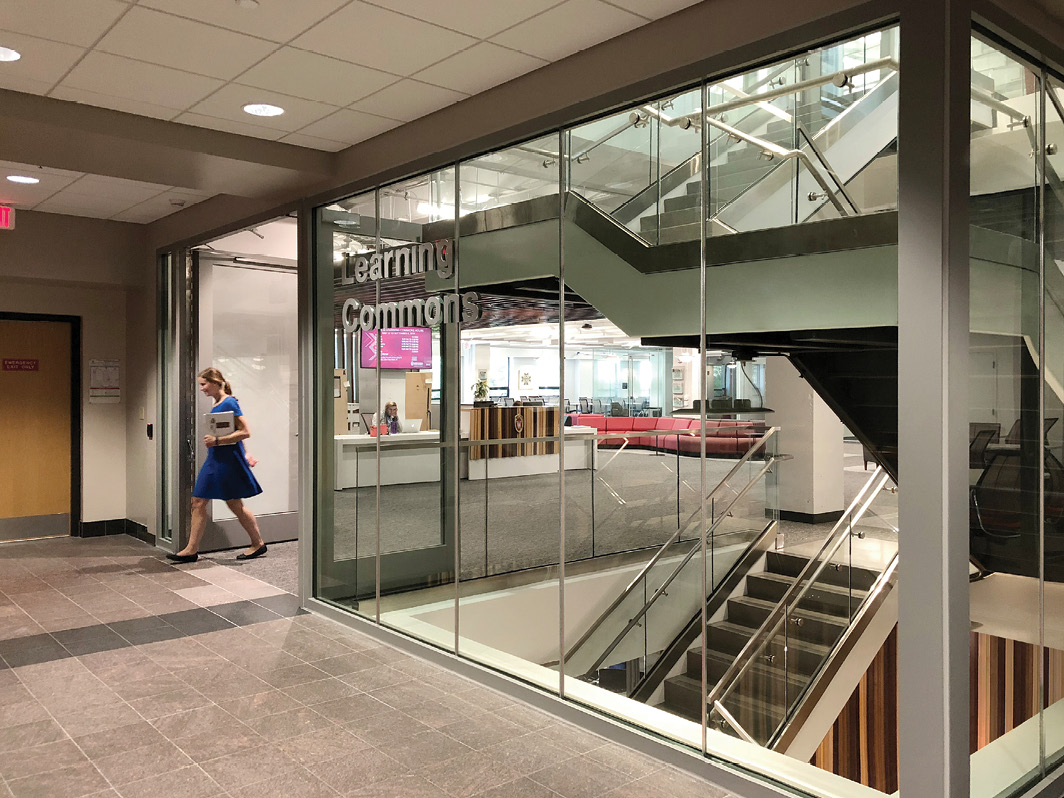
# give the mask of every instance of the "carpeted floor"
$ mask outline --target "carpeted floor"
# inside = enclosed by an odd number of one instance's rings
[[[656,457],[650,452],[622,452],[598,472],[593,497],[590,472],[574,471],[566,474],[566,558],[569,562],[618,552],[659,546],[676,530],[678,521],[688,521],[698,508],[699,467],[697,459]],[[557,474],[461,483],[460,501],[462,580],[558,563],[559,488]],[[436,484],[389,486],[381,489],[381,545],[384,552],[408,551],[440,543],[440,486]],[[335,493],[336,560],[369,555],[376,549],[376,492],[366,488]],[[239,563],[226,552],[208,556],[286,591],[298,592],[298,542],[272,544],[266,557]],[[735,540],[764,525],[765,490],[760,487],[739,502],[718,528],[723,543],[730,532]],[[872,511],[858,527],[870,539],[896,541],[897,495],[884,492],[872,503]],[[848,505],[873,472],[862,468],[860,445],[847,443],[844,473],[845,500]],[[786,521],[780,524],[787,548],[822,541],[833,524],[812,525]],[[733,460],[707,461],[707,479],[719,480],[736,464]],[[748,466],[732,480],[731,488],[743,488],[758,466]],[[714,507],[727,503],[734,494],[725,487]],[[685,525],[691,537],[697,536],[697,522]]]

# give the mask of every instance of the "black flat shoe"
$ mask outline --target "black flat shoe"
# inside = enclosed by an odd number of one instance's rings
[[[267,547],[265,543],[250,554],[241,553],[236,556],[236,560],[248,560],[253,559],[265,554],[267,551]]]
[[[166,555],[166,558],[177,563],[192,563],[198,561],[198,554],[194,554],[184,555],[170,553]]]

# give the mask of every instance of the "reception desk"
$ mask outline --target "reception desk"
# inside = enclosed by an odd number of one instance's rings
[[[441,460],[438,430],[382,436],[380,440],[380,485],[392,485],[437,482],[441,479]],[[557,472],[559,460],[557,443],[548,444],[553,451],[537,452],[536,442],[516,441],[514,446],[529,447],[529,454],[494,454],[491,439],[475,437],[472,443],[463,435],[459,467],[459,479],[478,480]],[[334,435],[334,490],[374,486],[378,480],[377,438],[368,434]],[[595,427],[564,427],[566,470],[591,468],[595,454]]]

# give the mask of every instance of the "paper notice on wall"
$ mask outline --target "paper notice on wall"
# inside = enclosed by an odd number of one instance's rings
[[[120,360],[90,360],[89,402],[95,404],[112,404],[119,403],[121,399],[120,376]]]

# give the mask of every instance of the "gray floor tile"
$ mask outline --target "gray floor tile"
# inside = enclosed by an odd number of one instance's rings
[[[62,728],[54,720],[48,719],[0,729],[0,753],[19,750],[57,741],[68,737]]]
[[[604,794],[631,781],[629,777],[606,766],[584,757],[580,757],[565,761],[544,769],[528,774],[530,779],[547,787],[565,798],[590,798]]]
[[[119,786],[118,791],[123,798],[186,798],[210,798],[224,792],[199,766],[193,765]]]
[[[266,745],[252,748],[202,762],[200,766],[225,790],[234,790],[260,781],[274,779],[300,767],[300,764],[273,745]]]
[[[499,761],[486,752],[473,752],[473,753],[431,765],[418,771],[420,775],[455,798],[468,798],[517,779],[521,774],[516,772],[507,764]]]
[[[0,758],[0,777],[9,780],[35,775],[58,769],[88,762],[87,758],[73,741],[67,739],[22,750],[6,752]]]
[[[355,688],[334,678],[330,678],[291,687],[284,688],[283,692],[290,697],[303,704],[310,706],[347,697],[357,694],[359,691]]]
[[[526,777],[523,777],[514,781],[499,786],[482,793],[478,794],[477,798],[558,798],[558,794],[546,787]]]
[[[8,786],[14,798],[36,798],[43,796],[50,798],[77,798],[106,789],[109,785],[106,780],[92,764],[85,762],[79,764],[9,781]]]
[[[359,788],[345,794],[353,798],[449,798],[447,793],[419,775],[413,774],[407,774],[391,777],[368,786]]]
[[[229,794],[235,798],[331,798],[341,794],[304,769],[296,769],[275,778],[260,782],[233,791]]]
[[[331,725],[331,721],[309,708],[301,708],[250,720],[247,724],[256,732],[268,740],[277,741],[325,728]]]
[[[220,706],[228,712],[238,718],[245,721],[255,718],[299,708],[300,703],[280,690],[269,688],[262,692],[257,693],[219,702]]]
[[[103,757],[120,752],[130,753],[144,746],[165,742],[166,738],[148,722],[138,718],[137,722],[108,730],[106,734],[89,734],[76,737],[74,742],[91,758]]]
[[[351,757],[347,756],[321,761],[312,766],[311,771],[324,782],[341,793],[346,793],[354,789],[364,787],[394,776],[410,772],[411,768],[405,767],[378,749],[368,748]]]
[[[132,752],[121,752],[92,760],[95,765],[111,784],[116,787],[136,781],[178,770],[192,764],[192,760],[173,743],[168,741],[152,745],[141,747]]]
[[[147,720],[151,721],[173,714],[207,706],[213,703],[206,697],[186,685],[182,685],[179,689],[129,701],[130,706],[140,715]]]
[[[352,757],[371,747],[369,743],[340,727],[332,725],[313,732],[285,739],[276,743],[277,748],[300,764],[313,770],[314,764],[321,761],[343,757]]]

